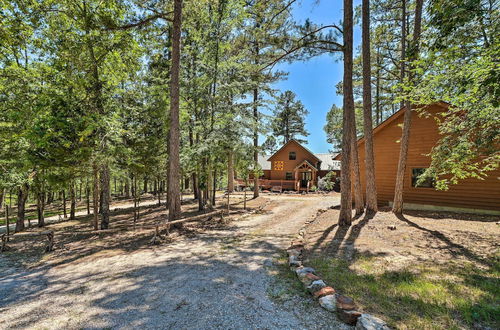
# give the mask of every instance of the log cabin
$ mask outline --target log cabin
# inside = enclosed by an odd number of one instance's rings
[[[320,153],[322,154],[314,154],[295,139],[291,139],[273,154],[271,156],[259,154],[258,162],[263,174],[259,178],[259,185],[262,189],[305,191],[309,191],[318,185],[318,178],[324,177],[328,172],[335,171],[338,176],[340,169],[340,162],[332,160],[337,154]],[[243,180],[237,180],[239,185],[244,185]]]
[[[449,104],[442,102],[437,102],[422,109],[423,111],[412,111],[409,147],[403,193],[404,209],[420,209],[495,214],[500,214],[500,170],[490,171],[484,180],[472,178],[461,180],[458,184],[449,186],[449,190],[444,191],[435,189],[432,179],[427,180],[421,184],[417,184],[417,177],[432,163],[429,154],[440,138],[436,117],[441,113],[447,111]],[[375,128],[373,132],[375,165],[375,172],[378,203],[382,206],[392,206],[400,148],[399,140],[401,139],[404,107]],[[360,164],[361,181],[363,192],[365,191],[365,143],[364,138],[360,138],[357,142]],[[340,154],[335,159],[340,161]]]

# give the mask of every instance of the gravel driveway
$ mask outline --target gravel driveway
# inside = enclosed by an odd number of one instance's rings
[[[8,267],[0,270],[0,328],[40,328],[91,329],[100,328],[225,329],[281,329],[285,328],[304,329],[343,329],[348,327],[338,322],[334,315],[323,310],[309,299],[291,296],[283,303],[278,303],[270,299],[268,293],[277,282],[270,273],[274,269],[273,261],[305,222],[321,208],[326,208],[339,202],[337,196],[301,196],[283,195],[269,197],[271,201],[262,214],[256,214],[230,224],[227,229],[206,232],[193,238],[182,238],[172,243],[153,248],[149,247],[131,252],[119,251],[115,253],[76,260],[59,266],[22,270]]]

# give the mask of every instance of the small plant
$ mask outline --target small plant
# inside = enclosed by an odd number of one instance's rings
[[[314,184],[310,189],[311,192],[316,192],[318,189]]]
[[[318,189],[322,191],[333,191],[337,182],[337,177],[335,172],[333,171],[332,171],[328,173],[322,178],[318,178]]]

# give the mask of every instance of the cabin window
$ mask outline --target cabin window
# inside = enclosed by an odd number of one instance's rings
[[[418,181],[419,176],[425,172],[426,168],[413,168],[412,171],[412,178],[411,176],[412,187],[425,188],[433,188],[434,186],[434,179],[432,178],[425,178],[425,179],[422,183],[417,183]]]
[[[296,152],[292,151],[293,152],[289,152],[289,160],[296,160]]]
[[[288,180],[293,180],[293,173],[291,172],[286,172],[285,179]]]

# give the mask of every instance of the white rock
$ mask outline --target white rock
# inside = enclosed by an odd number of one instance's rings
[[[309,273],[313,273],[316,271],[313,268],[309,267],[304,267],[300,268],[297,268],[295,271],[297,275],[297,276],[302,277],[300,276],[305,276],[305,274]]]
[[[323,280],[315,280],[306,288],[312,293],[316,292],[325,287],[326,287],[326,285]]]
[[[293,256],[293,255],[289,257],[289,266],[291,266],[298,267],[302,265],[301,261],[299,260],[297,256]]]
[[[368,314],[362,314],[358,319],[356,325],[356,330],[388,330],[390,329],[383,320],[380,319],[372,315]]]
[[[301,250],[297,249],[291,249],[287,251],[288,255],[291,256],[297,256],[297,257],[301,255]]]
[[[331,312],[335,312],[336,310],[336,300],[334,295],[327,295],[320,298],[319,299],[319,304],[325,309]]]

